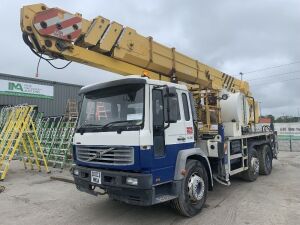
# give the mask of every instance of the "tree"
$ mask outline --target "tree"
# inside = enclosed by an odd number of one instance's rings
[[[280,123],[286,123],[299,122],[299,117],[287,116],[280,116],[282,117],[278,117],[275,121],[275,122]]]

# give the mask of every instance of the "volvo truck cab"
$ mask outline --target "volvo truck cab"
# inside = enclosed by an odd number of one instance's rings
[[[187,157],[178,158],[182,151],[195,151],[195,132],[193,120],[192,100],[186,86],[167,82],[152,80],[145,78],[137,78],[133,77],[85,87],[80,92],[82,99],[81,109],[77,131],[74,137],[74,160],[76,164],[74,171],[75,182],[78,189],[93,194],[97,194],[97,187],[103,189],[112,198],[134,204],[143,205],[150,205],[174,199],[180,194],[183,175],[185,171],[185,161]],[[205,179],[194,174],[194,181],[190,181],[191,195],[195,200],[197,195],[201,194],[204,199],[209,185],[207,175],[211,175],[209,164],[205,162]],[[206,157],[199,150],[199,157],[203,157],[203,161],[207,161]]]

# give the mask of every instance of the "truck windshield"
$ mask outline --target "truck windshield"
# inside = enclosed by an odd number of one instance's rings
[[[126,85],[97,90],[86,94],[83,99],[81,111],[78,124],[78,132],[108,131],[121,129],[128,130],[134,130],[139,129],[142,127],[144,119],[144,85],[136,84],[132,84],[130,85]]]

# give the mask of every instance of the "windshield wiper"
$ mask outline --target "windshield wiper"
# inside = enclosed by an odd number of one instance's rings
[[[84,133],[86,129],[91,129],[95,130],[102,129],[102,125],[96,124],[85,124],[81,125],[81,126],[77,128],[77,132],[80,132],[82,134]]]
[[[122,124],[123,122],[123,125],[116,126],[119,127],[116,130],[118,134],[119,132],[119,134],[123,131],[133,129],[141,129],[141,125],[137,124],[135,124],[133,123],[137,121],[131,120],[126,120],[124,121],[114,121],[107,124],[103,126],[101,130],[103,130],[103,131],[111,127],[116,124]]]
[[[107,125],[102,126],[102,130],[106,129],[115,124],[123,123],[127,123],[132,121],[125,120],[123,121],[115,121],[105,124]]]
[[[106,130],[115,125],[120,124],[121,124],[118,130],[116,131],[120,132],[124,130],[127,130],[129,126],[132,127],[139,127],[140,129],[140,125],[132,124],[132,123],[137,121],[132,120],[125,120],[123,121],[115,121],[108,123],[104,125],[94,124],[84,124],[78,128],[77,127],[77,132],[81,133],[82,135],[88,129],[94,131],[98,131],[96,130],[102,131]]]

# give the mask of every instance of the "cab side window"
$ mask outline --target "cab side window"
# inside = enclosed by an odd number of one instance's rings
[[[177,116],[177,121],[181,120],[180,109],[178,98],[178,94],[176,94],[177,100],[177,113],[178,111]]]
[[[184,116],[186,121],[190,121],[190,116],[189,107],[187,95],[184,93],[182,93],[182,100],[184,112]]]

